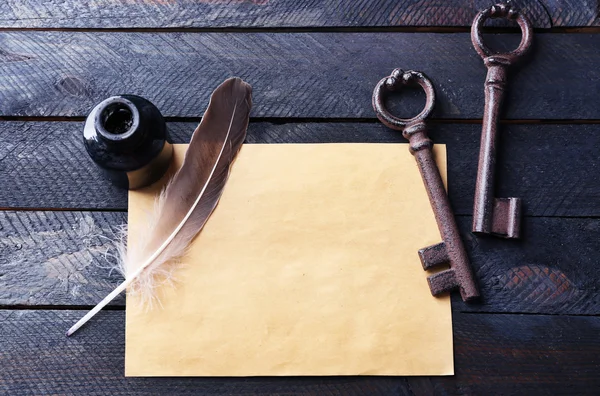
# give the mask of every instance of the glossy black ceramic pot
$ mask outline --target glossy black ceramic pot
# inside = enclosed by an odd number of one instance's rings
[[[161,178],[169,167],[173,152],[165,122],[159,110],[149,101],[141,97],[133,95],[122,95],[111,97],[96,105],[87,118],[84,129],[84,141],[87,151],[95,163],[99,165],[113,182],[122,188],[136,189],[149,185]]]

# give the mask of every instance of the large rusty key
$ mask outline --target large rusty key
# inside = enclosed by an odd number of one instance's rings
[[[434,214],[443,242],[418,251],[424,270],[430,269],[447,263],[451,267],[428,277],[428,282],[432,295],[436,296],[454,289],[459,288],[463,301],[469,301],[479,296],[479,292],[470,267],[469,260],[461,240],[455,219],[438,169],[432,152],[433,144],[427,135],[425,119],[432,111],[435,103],[435,91],[431,82],[423,73],[415,71],[403,71],[396,68],[391,75],[381,80],[375,88],[372,99],[374,109],[380,121],[388,127],[402,132],[404,137],[409,140],[409,149],[416,159]],[[385,106],[384,100],[387,93],[399,90],[403,87],[416,84],[420,85],[426,93],[426,105],[422,112],[413,118],[409,119],[398,118],[389,113]]]
[[[490,234],[506,238],[518,238],[520,233],[521,203],[520,198],[494,198],[494,171],[496,154],[498,119],[505,91],[507,76],[507,68],[528,51],[532,38],[532,30],[531,25],[527,18],[506,4],[498,4],[480,12],[474,20],[471,32],[471,39],[476,50],[483,59],[488,71],[485,83],[485,102],[479,160],[474,203],[472,232]],[[487,18],[501,18],[516,19],[522,31],[522,39],[517,49],[505,54],[494,54],[484,45],[481,33],[481,28]]]

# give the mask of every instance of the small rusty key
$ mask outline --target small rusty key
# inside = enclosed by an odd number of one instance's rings
[[[404,137],[409,140],[409,149],[416,159],[434,214],[443,242],[418,251],[424,270],[430,269],[443,264],[449,264],[450,268],[429,276],[428,281],[432,295],[436,296],[454,289],[459,288],[463,301],[469,301],[479,296],[479,292],[469,264],[469,260],[461,240],[452,210],[438,169],[432,152],[433,144],[427,135],[425,119],[432,111],[435,103],[435,91],[431,82],[422,72],[395,69],[391,75],[381,80],[375,88],[373,95],[373,106],[379,120],[385,125],[392,129],[402,131]],[[421,113],[410,119],[401,119],[390,114],[384,104],[385,95],[390,92],[399,90],[403,87],[418,84],[424,89],[427,98],[425,107]]]
[[[527,18],[506,4],[498,4],[478,13],[472,25],[471,36],[472,42],[477,52],[483,59],[488,71],[485,83],[485,104],[479,158],[478,172],[475,191],[472,232],[490,234],[506,238],[518,238],[520,233],[521,205],[521,198],[494,198],[494,174],[497,140],[498,118],[504,95],[507,77],[507,68],[527,52],[531,44],[532,38],[532,30],[531,25]],[[502,18],[515,19],[522,30],[522,39],[517,49],[505,54],[494,54],[484,45],[481,32],[482,27],[487,18]]]

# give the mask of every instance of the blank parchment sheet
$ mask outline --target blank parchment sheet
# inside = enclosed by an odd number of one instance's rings
[[[241,149],[220,202],[175,274],[175,286],[163,286],[158,292],[162,306],[144,310],[135,295],[127,295],[125,372],[128,376],[436,375],[453,375],[452,321],[449,297],[432,298],[417,251],[441,241],[432,211],[414,159],[405,144],[246,144]],[[129,192],[129,244],[135,244],[147,231],[147,215],[161,186],[160,182],[150,188]],[[444,180],[446,173],[445,146],[436,144],[435,153]],[[175,168],[181,165],[187,145],[175,145]]]

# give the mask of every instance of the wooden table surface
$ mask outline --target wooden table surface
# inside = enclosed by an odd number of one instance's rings
[[[95,0],[4,0],[0,10],[0,395],[82,394],[86,395],[183,394],[373,395],[452,394],[600,394],[600,180],[600,104],[600,2],[567,0],[512,1],[522,6],[536,27],[532,56],[511,70],[509,92],[503,116],[497,178],[497,195],[521,197],[524,203],[523,238],[517,241],[473,236],[470,227],[482,114],[485,67],[469,41],[469,26],[477,10],[493,3],[481,0],[319,0]],[[214,87],[228,76],[237,75],[254,85],[254,105],[247,143],[318,142],[404,142],[399,134],[382,126],[375,118],[370,101],[375,83],[396,67],[421,70],[432,78],[439,96],[430,129],[433,140],[448,146],[449,195],[483,295],[480,303],[466,304],[452,295],[456,375],[451,377],[348,377],[124,379],[124,296],[117,299],[77,336],[67,339],[63,332],[122,280],[104,256],[113,249],[109,239],[126,219],[127,195],[104,180],[85,152],[82,141],[83,120],[94,104],[109,96],[122,93],[140,94],[155,103],[166,117],[174,143],[187,143]],[[485,39],[501,50],[514,47],[520,38],[515,29],[497,24]],[[405,117],[416,113],[423,104],[423,94],[415,93],[394,104],[394,110]]]

